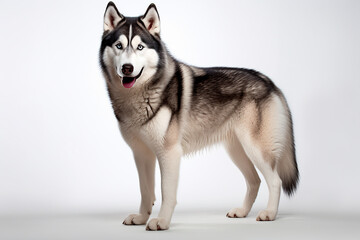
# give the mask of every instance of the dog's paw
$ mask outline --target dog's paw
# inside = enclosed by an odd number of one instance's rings
[[[267,210],[263,210],[261,211],[260,211],[256,219],[258,221],[271,221],[275,220],[277,212],[275,211]]]
[[[123,224],[126,225],[145,225],[149,217],[149,215],[145,216],[142,214],[131,214],[124,220]]]
[[[154,231],[165,230],[169,229],[169,227],[170,223],[163,218],[154,218],[150,220],[146,228],[146,230],[150,231]]]
[[[229,218],[242,218],[246,217],[249,212],[249,211],[243,208],[234,208],[232,209],[228,212],[226,216]]]

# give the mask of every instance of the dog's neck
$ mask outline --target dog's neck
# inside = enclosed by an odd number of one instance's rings
[[[163,93],[164,90],[174,75],[176,68],[175,62],[171,56],[165,56],[164,67],[158,70],[156,74],[146,81],[142,83],[139,82],[137,86],[127,89],[122,86],[120,76],[119,78],[115,71],[111,73],[113,81],[107,83],[108,90],[109,94],[115,114],[120,124],[125,124],[135,126],[142,125],[150,120],[156,113],[161,106]]]

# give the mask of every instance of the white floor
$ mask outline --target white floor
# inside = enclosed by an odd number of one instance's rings
[[[277,220],[273,222],[255,222],[256,213],[253,213],[245,219],[230,219],[225,217],[225,212],[220,211],[204,212],[175,212],[170,230],[159,232],[151,232],[145,231],[145,226],[122,226],[122,222],[128,213],[108,214],[89,214],[44,216],[0,217],[0,239],[3,240],[46,240],[67,240],[74,239],[79,240],[84,239],[89,240],[96,239],[103,240],[114,239],[118,240],[127,239],[167,239],[165,240],[178,239],[186,240],[193,239],[258,239],[327,239],[360,239],[360,218],[359,214],[294,213],[283,213],[279,214]]]

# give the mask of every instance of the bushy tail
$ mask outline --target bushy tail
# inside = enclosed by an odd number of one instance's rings
[[[293,131],[293,126],[291,114],[287,104],[284,98],[282,97],[285,106],[288,114],[288,124],[286,134],[286,141],[283,153],[277,165],[277,170],[280,177],[282,181],[282,187],[285,193],[290,197],[295,193],[299,180],[299,173],[296,159],[295,148],[294,138]]]

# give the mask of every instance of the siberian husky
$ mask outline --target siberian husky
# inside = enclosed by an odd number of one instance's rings
[[[268,77],[254,70],[239,68],[201,68],[187,65],[178,61],[170,55],[160,37],[160,19],[156,6],[151,3],[144,15],[137,17],[126,17],[119,12],[113,2],[108,2],[104,16],[103,33],[100,51],[100,63],[114,111],[122,136],[132,150],[138,171],[141,194],[141,203],[139,213],[130,215],[123,221],[124,225],[146,225],[147,230],[165,230],[169,228],[176,201],[180,160],[182,156],[217,143],[222,143],[233,161],[246,178],[247,192],[242,207],[231,209],[226,216],[230,218],[242,218],[247,216],[256,198],[260,183],[260,179],[255,167],[263,174],[269,189],[269,198],[267,208],[259,212],[256,221],[271,221],[276,219],[281,189],[290,196],[296,189],[299,177],[295,153],[292,120],[290,111],[283,94]],[[148,222],[155,199],[154,188],[155,159],[160,165],[161,179],[162,201],[159,215]]]

